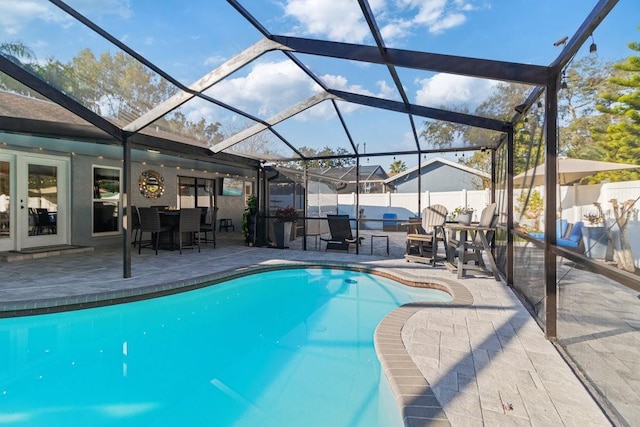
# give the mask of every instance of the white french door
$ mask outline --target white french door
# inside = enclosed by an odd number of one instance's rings
[[[68,243],[69,206],[69,160],[64,158],[49,156],[30,156],[16,155],[16,202],[12,204],[17,220],[16,249],[44,246],[59,245]]]
[[[16,232],[15,209],[13,205],[15,189],[15,156],[0,153],[0,251],[7,251],[16,249]]]

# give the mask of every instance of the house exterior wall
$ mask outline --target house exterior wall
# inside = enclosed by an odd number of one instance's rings
[[[476,190],[479,183],[481,183],[481,178],[475,174],[447,165],[440,163],[435,163],[422,168],[422,186],[421,190],[434,192],[468,190]],[[418,169],[395,181],[396,189],[396,193],[416,193],[418,190]]]
[[[71,244],[87,246],[98,246],[118,244],[122,242],[122,233],[103,233],[92,235],[93,226],[92,215],[92,199],[93,183],[91,178],[93,166],[101,166],[122,168],[122,161],[114,159],[98,159],[92,156],[75,155],[72,160],[71,173],[72,198],[71,202],[72,210]],[[131,166],[132,176],[130,194],[130,206],[145,207],[160,205],[171,206],[178,206],[178,176],[184,176],[200,178],[215,179],[215,175],[201,171],[186,171],[177,169],[173,167],[165,167],[134,162]],[[245,197],[224,196],[215,194],[215,204],[219,208],[217,218],[231,218],[235,228],[235,232],[240,232],[240,227],[245,204]],[[156,199],[146,199],[138,189],[138,178],[142,172],[149,169],[157,171],[164,177],[164,194]]]
[[[121,153],[121,148],[96,144],[87,142],[81,153],[73,152],[73,148],[69,148],[69,144],[83,144],[76,141],[71,141],[26,135],[0,133],[0,141],[6,149],[0,148],[0,153],[9,152],[32,157],[34,151],[51,156],[70,159],[68,175],[69,201],[69,229],[68,242],[73,245],[92,246],[118,245],[122,243],[122,233],[118,232],[93,233],[93,166],[123,169],[122,160],[116,156]],[[178,168],[174,165],[138,160],[131,163],[132,178],[128,204],[136,206],[148,206],[157,205],[178,206],[178,176],[214,179],[220,178],[227,175],[222,168],[220,174],[216,173],[217,165],[212,163],[206,166],[208,172],[196,169]],[[236,232],[240,234],[242,217],[245,205],[245,197],[221,196],[218,191],[215,196],[215,204],[219,207],[218,218],[231,218]],[[164,178],[164,194],[156,199],[147,199],[138,190],[138,178],[147,168],[161,173]],[[255,173],[239,165],[235,167],[237,175],[245,175],[255,180]],[[136,155],[143,158],[147,153],[138,151]],[[219,166],[229,171],[230,166]],[[181,158],[175,157],[176,163]],[[37,147],[45,147],[44,151]]]

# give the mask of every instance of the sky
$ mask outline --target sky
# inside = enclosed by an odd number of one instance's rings
[[[529,64],[548,65],[561,53],[562,46],[554,46],[554,42],[575,33],[597,2],[593,0],[368,0],[387,47]],[[190,84],[250,47],[263,37],[226,1],[214,0],[67,0],[68,4],[184,84]],[[45,0],[0,0],[0,43],[22,41],[31,47],[39,60],[52,57],[66,62],[83,48],[91,48],[96,54],[107,51],[114,53],[119,50]],[[260,118],[265,119],[317,93],[320,89],[280,52],[270,52],[208,89],[207,94]],[[373,41],[356,1],[298,0],[246,0],[241,3],[269,31],[276,34],[371,45]],[[411,103],[433,107],[466,108],[472,110],[490,94],[498,82],[448,74],[397,69]],[[345,121],[349,126],[354,143],[370,152],[416,149],[409,123],[404,115],[339,103]],[[299,54],[302,62],[319,76],[329,87],[394,100],[400,99],[386,67]],[[276,127],[279,133],[296,146],[322,147],[326,145],[350,149],[350,144],[331,105],[325,102]],[[631,55],[626,43],[640,40],[640,0],[621,0],[593,35],[601,60],[614,61]],[[179,108],[192,120],[219,121],[229,133],[251,123],[227,110],[196,99]],[[392,158],[370,160],[387,167]],[[576,57],[588,55],[589,40]],[[415,164],[415,156],[401,158],[409,166]],[[420,128],[424,120],[417,118],[416,125]]]

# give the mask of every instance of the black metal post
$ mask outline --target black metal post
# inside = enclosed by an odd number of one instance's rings
[[[551,251],[551,247],[556,245],[556,236],[557,162],[557,124],[558,102],[557,93],[560,73],[552,73],[546,86],[545,97],[546,130],[545,147],[545,209],[544,214],[545,224],[544,228],[545,236],[545,248],[544,252],[545,262],[545,287],[546,291],[545,318],[545,336],[551,339],[557,337],[557,263],[555,254]]]
[[[131,228],[133,223],[131,205],[129,198],[131,187],[131,179],[132,175],[131,166],[131,145],[129,137],[123,138],[123,179],[121,191],[122,196],[123,228],[123,234],[122,238],[123,246],[123,278],[128,278],[132,276],[131,253],[131,247],[132,239]]]
[[[514,171],[514,129],[512,125],[508,131],[507,136],[506,169],[507,176],[506,185],[506,200],[507,220],[506,227],[507,231],[506,266],[506,281],[509,286],[513,286],[514,278],[514,237],[513,233],[514,221],[514,203],[513,199],[514,187],[513,183]]]
[[[359,194],[360,192],[360,159],[359,155],[356,155],[356,254],[359,254],[359,250],[360,242],[359,238],[360,222]]]

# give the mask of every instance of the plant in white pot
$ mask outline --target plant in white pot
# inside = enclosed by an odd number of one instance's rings
[[[472,221],[473,214],[476,209],[469,207],[459,206],[454,209],[451,215],[452,220],[454,220],[461,224],[466,225],[470,225]]]

